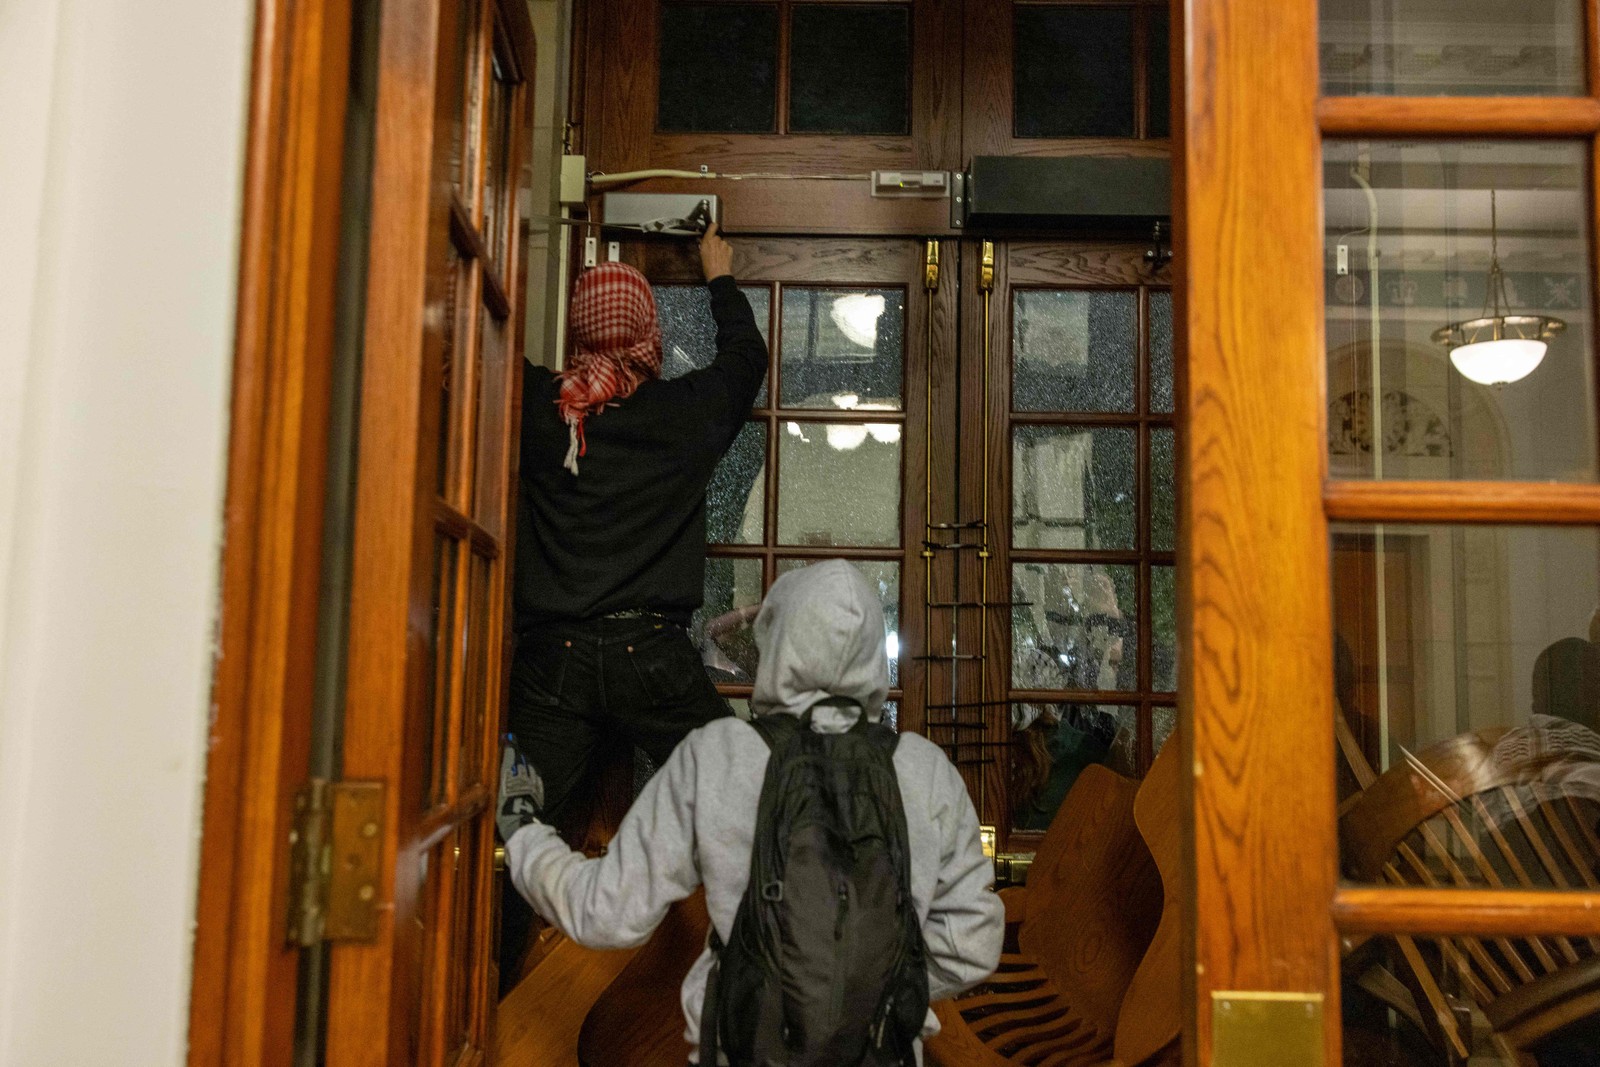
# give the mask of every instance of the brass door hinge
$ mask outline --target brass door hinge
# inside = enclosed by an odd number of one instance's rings
[[[296,796],[294,823],[290,833],[291,857],[287,940],[305,948],[324,940],[374,940],[378,934],[385,786],[381,781],[334,781],[312,777]]]

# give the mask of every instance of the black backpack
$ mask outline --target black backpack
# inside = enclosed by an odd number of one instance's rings
[[[899,736],[888,726],[869,723],[863,713],[846,733],[815,733],[810,709],[799,718],[778,712],[751,722],[772,750],[758,806],[749,880],[725,947],[712,929],[713,961],[702,1010],[700,1064],[715,1067],[719,1051],[733,1067],[911,1067],[929,1000],[922,934],[910,891],[910,863],[906,819],[892,759]]]

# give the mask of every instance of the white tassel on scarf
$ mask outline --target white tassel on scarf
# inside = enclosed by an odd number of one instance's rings
[[[580,449],[579,428],[579,417],[575,415],[569,415],[566,419],[569,429],[569,447],[562,465],[575,476],[579,475],[578,458]]]

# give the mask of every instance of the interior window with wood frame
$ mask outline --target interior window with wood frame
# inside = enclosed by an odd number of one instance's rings
[[[1345,1062],[1400,1054],[1405,1062],[1552,1065],[1593,1062],[1600,1045],[1600,941],[1555,910],[1564,895],[1600,899],[1600,545],[1592,493],[1599,474],[1594,326],[1595,184],[1596,5],[1575,0],[1532,0],[1525,4],[1412,0],[1383,6],[1328,0],[1321,7],[1323,306],[1334,721],[1340,897],[1369,893],[1358,907],[1341,907]],[[1372,936],[1371,919],[1410,894],[1412,918]],[[1523,894],[1490,924],[1462,921],[1511,893]]]

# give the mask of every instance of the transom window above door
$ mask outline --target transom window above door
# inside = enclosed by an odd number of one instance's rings
[[[660,5],[657,129],[665,133],[801,133],[847,135],[909,135],[912,14],[910,3],[709,3],[668,1]]]

